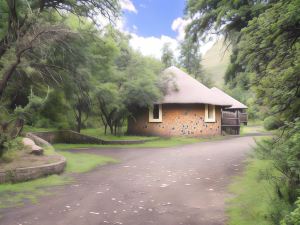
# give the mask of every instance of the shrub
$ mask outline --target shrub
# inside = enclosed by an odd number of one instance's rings
[[[300,128],[300,119],[296,119],[294,123],[287,123],[285,129],[282,129],[282,133],[278,136],[276,136],[271,140],[264,140],[263,142],[259,142],[256,150],[263,159],[268,159],[273,161],[275,168],[279,171],[281,175],[275,179],[273,177],[269,177],[269,179],[273,184],[276,190],[278,197],[283,200],[288,204],[285,205],[293,205],[298,198],[297,207],[299,207],[300,203],[299,196],[300,198]],[[279,224],[280,221],[292,209],[289,207],[282,207],[284,208],[277,207],[278,205],[273,204],[272,206],[273,210],[272,215],[273,219],[277,222],[274,224]],[[285,218],[281,224],[288,225],[300,224],[298,220],[299,216],[300,209],[298,209]],[[286,213],[277,213],[279,212],[283,212],[284,210],[288,212]],[[280,210],[276,210],[276,206],[278,209]],[[283,216],[280,218],[280,214]]]
[[[12,161],[16,156],[18,151],[22,150],[24,147],[22,143],[21,138],[16,138],[18,139],[9,140],[11,141],[6,141],[4,144],[4,148],[2,156],[0,157],[0,161],[5,162],[7,163]]]
[[[0,158],[1,158],[5,151],[6,150],[5,145],[8,140],[8,136],[6,134],[2,133],[0,133]]]
[[[264,128],[267,130],[274,130],[280,128],[282,125],[283,127],[283,122],[278,118],[274,116],[270,116],[266,118],[265,117],[264,124]]]
[[[296,208],[288,215],[282,220],[280,224],[283,225],[296,225],[300,224],[300,198],[298,198],[298,199],[295,204],[296,204]]]

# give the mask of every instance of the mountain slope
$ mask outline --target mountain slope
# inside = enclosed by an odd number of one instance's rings
[[[224,83],[224,76],[228,65],[230,61],[231,48],[229,47],[226,51],[226,47],[224,44],[224,39],[220,39],[216,41],[216,42],[204,55],[201,63],[203,67],[204,72],[210,76],[213,84],[221,89]]]

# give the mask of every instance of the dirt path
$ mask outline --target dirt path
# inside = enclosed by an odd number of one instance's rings
[[[59,188],[50,189],[56,193],[51,196],[41,198],[39,203],[34,205],[28,204],[22,207],[4,210],[0,211],[3,216],[0,220],[1,225],[33,224],[38,225],[100,225],[109,224],[144,225],[152,224],[157,225],[220,225],[225,224],[226,219],[224,211],[225,205],[224,201],[229,195],[226,189],[231,177],[240,171],[244,167],[242,163],[254,142],[253,137],[241,137],[221,141],[201,143],[179,147],[160,149],[136,149],[84,150],[98,154],[110,155],[121,160],[120,164],[104,166],[86,174],[79,175],[76,183]]]

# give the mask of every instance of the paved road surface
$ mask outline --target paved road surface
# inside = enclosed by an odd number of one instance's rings
[[[221,141],[201,143],[177,147],[161,149],[115,149],[105,150],[90,149],[86,151],[98,154],[110,155],[121,160],[121,163],[102,167],[85,174],[77,175],[77,182],[58,188],[50,188],[54,195],[41,198],[38,204],[26,204],[26,206],[0,211],[3,216],[0,220],[1,225],[87,225],[100,225],[113,224],[136,225],[217,225],[226,224],[226,217],[224,212],[225,200],[229,195],[227,188],[232,176],[240,172],[243,167],[243,161],[251,149],[251,145],[255,145],[252,137],[240,137]]]

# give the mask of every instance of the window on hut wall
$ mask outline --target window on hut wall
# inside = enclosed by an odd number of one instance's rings
[[[162,105],[160,104],[155,104],[150,108],[149,109],[149,122],[162,122]]]
[[[215,122],[215,105],[210,105],[206,104],[205,107],[205,122]]]

